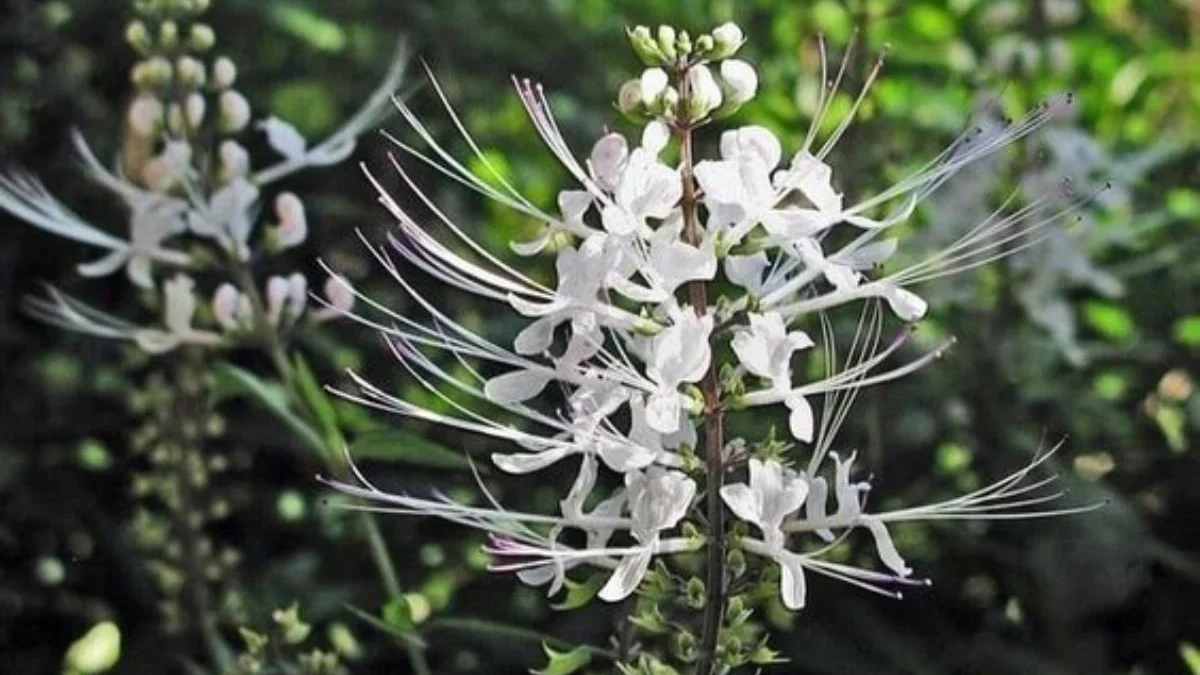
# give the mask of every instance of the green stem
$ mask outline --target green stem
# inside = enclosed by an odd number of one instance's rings
[[[291,399],[306,416],[312,418],[312,413],[296,386],[292,363],[278,334],[268,320],[265,303],[248,268],[242,261],[234,260],[232,266],[235,279],[250,300],[262,346],[271,360]],[[367,540],[370,556],[390,601],[401,597],[404,593],[395,570],[395,565],[373,514],[363,510],[360,515]],[[414,675],[432,675],[431,668],[420,645],[405,642],[404,646]],[[325,460],[330,470],[336,472],[341,468],[336,461],[341,455],[341,448],[326,447]]]

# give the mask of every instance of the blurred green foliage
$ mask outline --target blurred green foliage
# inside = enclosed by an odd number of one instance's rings
[[[210,17],[222,50],[236,57],[251,103],[319,136],[356,107],[384,67],[398,35],[425,59],[493,164],[537,204],[550,207],[566,176],[539,144],[507,82],[510,73],[544,82],[565,134],[579,153],[608,125],[624,128],[611,103],[617,87],[636,67],[625,46],[624,26],[665,22],[700,28],[731,18],[743,25],[763,81],[761,97],[729,123],[766,125],[792,144],[802,140],[819,91],[818,33],[836,58],[853,45],[847,80],[853,93],[877,54],[886,52],[885,74],[832,158],[841,190],[867,191],[935,155],[994,99],[1011,115],[1063,90],[1075,93],[1072,112],[1003,162],[949,184],[906,235],[931,246],[969,224],[972,211],[1011,188],[1028,191],[1067,175],[1088,195],[1083,224],[1039,250],[927,288],[936,309],[926,333],[955,334],[960,344],[938,367],[905,382],[863,395],[844,438],[882,478],[877,499],[923,501],[973,487],[1021,463],[1039,444],[1069,438],[1058,465],[1074,488],[1069,500],[1112,499],[1110,507],[1086,516],[1025,524],[897,529],[896,537],[937,585],[898,604],[838,587],[819,588],[804,614],[771,616],[777,646],[790,661],[770,673],[1195,674],[1200,630],[1200,396],[1195,393],[1200,335],[1200,35],[1200,4],[1192,0],[568,0],[419,2],[215,0]],[[459,450],[481,460],[493,449],[474,437],[379,419],[340,401],[317,402],[329,425],[297,435],[279,421],[268,383],[256,382],[240,362],[224,371],[226,429],[213,452],[231,467],[216,488],[231,511],[214,534],[240,561],[229,580],[246,631],[279,631],[271,611],[297,601],[339,660],[292,653],[280,663],[343,666],[353,672],[406,672],[400,641],[428,643],[436,673],[519,673],[550,652],[549,671],[587,660],[572,644],[604,645],[613,619],[604,607],[558,612],[535,590],[488,576],[477,535],[432,523],[387,519],[383,535],[400,565],[403,600],[388,602],[374,583],[353,522],[332,508],[312,475],[320,465],[302,435],[349,429],[376,482],[390,488],[475,494]],[[81,250],[6,220],[0,256],[0,354],[0,652],[6,673],[55,672],[106,619],[119,626],[119,673],[206,672],[204,651],[192,633],[162,634],[158,599],[141,554],[135,494],[141,460],[130,451],[135,423],[125,403],[141,391],[145,362],[113,347],[34,324],[19,314],[19,299],[44,279],[70,281]],[[0,29],[0,153],[41,173],[79,210],[112,211],[74,173],[65,131],[77,125],[116,148],[131,59],[120,40],[126,15],[112,0],[15,1]],[[355,227],[378,235],[387,223],[358,171],[349,163],[294,179],[288,188],[307,195],[315,239],[327,260],[392,308],[408,307],[356,242]],[[344,384],[343,367],[358,365],[406,396],[425,397],[366,331],[345,326],[308,340],[313,381]],[[413,168],[442,206],[496,251],[536,233],[537,225]],[[449,292],[438,300],[464,322],[504,341],[520,326],[498,306],[476,306]],[[416,68],[405,94],[440,139],[456,132]],[[493,492],[513,505],[552,506],[559,492],[486,477]],[[222,634],[230,658],[263,651],[231,629]],[[381,168],[389,145],[368,138],[356,158]],[[135,307],[114,285],[103,300]]]

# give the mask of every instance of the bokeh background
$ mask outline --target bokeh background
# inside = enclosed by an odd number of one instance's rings
[[[1055,465],[1071,488],[1070,504],[1109,498],[1108,507],[1085,516],[1024,523],[899,528],[900,549],[936,584],[898,603],[816,580],[804,613],[763,615],[788,663],[768,672],[1079,675],[1200,673],[1200,396],[1195,393],[1200,332],[1200,3],[1195,0],[529,0],[523,1],[215,0],[207,17],[256,111],[284,117],[313,138],[328,132],[370,92],[399,38],[430,66],[491,158],[535,201],[549,206],[566,176],[538,143],[507,81],[513,73],[544,82],[567,137],[580,153],[609,125],[625,129],[610,103],[620,82],[639,71],[624,38],[624,26],[665,22],[699,31],[734,18],[750,37],[742,55],[760,68],[761,96],[727,124],[765,124],[793,145],[804,136],[820,84],[816,35],[823,32],[835,59],[856,43],[847,81],[854,92],[875,55],[888,48],[884,77],[832,158],[840,188],[851,195],[869,190],[944,147],[972,119],[988,124],[992,99],[1013,115],[1058,92],[1074,92],[1073,111],[1003,157],[946,185],[905,232],[910,252],[930,250],[972,222],[999,189],[1034,196],[1065,177],[1089,200],[1080,223],[1040,247],[985,269],[923,287],[934,308],[923,336],[955,335],[960,342],[935,368],[862,395],[839,445],[857,451],[879,480],[876,498],[910,504],[969,489],[1020,465],[1041,444],[1068,439]],[[190,535],[155,527],[165,509],[143,486],[159,477],[135,438],[160,388],[178,386],[132,349],[47,328],[22,315],[18,301],[48,280],[128,317],[142,311],[121,278],[83,284],[72,269],[90,253],[2,215],[0,234],[0,672],[59,673],[66,649],[96,623],[109,618],[121,629],[121,673],[220,673],[220,662],[242,648],[238,627],[270,632],[273,611],[295,603],[313,630],[307,644],[338,650],[349,673],[408,673],[402,640],[424,640],[435,673],[516,673],[541,664],[541,634],[603,646],[613,628],[608,607],[557,612],[539,592],[484,572],[479,535],[428,522],[381,520],[409,602],[406,617],[388,613],[355,522],[325,505],[316,459],[280,420],[250,400],[232,397],[217,404],[225,432],[205,445],[205,460],[223,467],[203,489],[204,525]],[[106,155],[119,149],[132,55],[122,38],[130,7],[116,0],[11,1],[0,24],[0,158],[39,173],[71,207],[121,231],[119,211],[77,173],[66,132],[81,127]],[[291,178],[287,187],[305,195],[316,253],[395,308],[407,302],[366,258],[355,228],[378,236],[388,226],[354,160],[383,167],[388,144],[368,135],[350,162]],[[468,491],[474,482],[457,457],[493,449],[479,439],[408,425],[339,405],[341,423],[362,441],[359,455],[378,483],[394,489]],[[337,384],[352,365],[401,392],[414,390],[371,333],[344,323],[312,336],[303,346],[321,380]],[[496,251],[537,231],[529,223],[415,168],[442,205]],[[503,341],[519,328],[503,308],[435,294],[452,313]],[[549,474],[545,486],[487,477],[497,495],[520,507],[552,508],[568,476]],[[454,132],[416,66],[403,91],[434,132],[450,142]],[[200,543],[209,550],[210,567],[172,563],[172,550]],[[218,628],[218,646],[198,638],[199,613]],[[253,369],[255,356],[232,354],[230,360]],[[314,271],[311,255],[294,264]]]

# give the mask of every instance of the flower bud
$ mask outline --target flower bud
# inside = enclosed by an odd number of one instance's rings
[[[686,31],[679,31],[675,41],[675,47],[677,52],[680,57],[685,58],[691,54],[693,46],[690,36]]]
[[[157,132],[162,122],[164,110],[162,102],[157,98],[146,93],[137,97],[130,106],[128,113],[128,121],[131,131],[137,136],[145,138],[151,136]]]
[[[183,110],[179,103],[170,103],[167,110],[167,126],[172,135],[176,136],[180,136],[184,134],[184,121]]]
[[[680,95],[677,89],[669,86],[662,94],[660,102],[660,111],[663,116],[670,116],[674,115],[680,100]]]
[[[156,56],[136,64],[131,71],[131,79],[136,86],[143,89],[159,89],[164,88],[170,83],[172,76],[172,69],[170,63],[164,57]]]
[[[249,155],[245,148],[233,140],[225,140],[220,145],[218,151],[220,161],[219,178],[223,183],[227,183],[246,174],[249,168]]]
[[[713,37],[710,35],[706,34],[698,37],[695,43],[695,50],[698,55],[707,57],[714,48],[715,43]]]
[[[338,318],[351,311],[355,303],[355,297],[353,288],[349,281],[343,277],[331,276],[325,282],[323,288],[325,299],[329,306],[319,314],[318,319],[331,319]]]
[[[640,60],[647,66],[663,65],[667,60],[658,46],[651,33],[649,28],[645,26],[639,26],[627,32],[632,48]]]
[[[662,68],[649,68],[643,72],[640,79],[641,97],[642,103],[648,108],[655,108],[660,98],[668,87],[669,81],[667,73]]]
[[[226,89],[232,86],[236,80],[237,70],[236,66],[232,60],[224,55],[214,60],[212,67],[212,85],[218,89]]]
[[[672,27],[665,25],[659,25],[657,33],[657,45],[667,62],[672,62],[677,58],[676,41],[676,32]]]
[[[268,237],[268,247],[275,251],[283,250],[303,243],[306,239],[308,233],[305,208],[302,202],[294,193],[286,192],[277,196],[274,206],[276,214],[279,220],[279,225],[270,231]]]
[[[199,93],[193,92],[187,98],[185,102],[184,109],[185,118],[189,128],[195,130],[202,124],[206,106],[206,102],[203,96]]]
[[[233,89],[222,92],[218,100],[219,114],[218,127],[221,132],[227,134],[240,132],[246,127],[250,119],[250,107],[245,97],[239,92]]]
[[[211,26],[201,23],[196,23],[191,26],[189,30],[188,45],[194,52],[205,52],[212,48],[215,43],[215,33]]]
[[[708,67],[704,65],[695,65],[688,69],[686,77],[689,88],[689,97],[686,103],[687,109],[685,113],[689,121],[695,121],[703,119],[720,106],[723,98],[721,88],[717,83]]]
[[[267,319],[271,325],[278,325],[284,305],[289,297],[290,286],[286,278],[278,276],[273,276],[268,279],[266,290],[266,307]]]
[[[235,286],[229,283],[224,283],[215,292],[212,301],[212,310],[214,318],[218,325],[226,331],[236,330],[239,326],[237,315],[241,295]]]
[[[619,89],[617,100],[617,107],[621,112],[634,121],[645,112],[642,100],[642,90],[640,80],[636,79],[632,79],[625,82]]]
[[[205,82],[205,69],[203,64],[198,60],[189,56],[182,56],[176,62],[176,75],[180,84],[184,87],[189,88],[200,88]]]
[[[179,40],[179,36],[178,25],[173,21],[168,20],[163,22],[160,26],[159,31],[159,46],[169,50],[178,46]]]
[[[721,107],[713,113],[713,118],[720,118],[733,113],[744,104],[753,98],[757,91],[758,79],[754,68],[746,62],[738,59],[729,59],[721,63],[720,72],[720,86],[724,96],[724,101]]]
[[[125,35],[126,42],[139,54],[145,54],[152,46],[152,44],[148,29],[145,23],[139,20],[133,20],[126,26]]]
[[[307,280],[302,273],[297,272],[292,274],[288,277],[288,283],[289,287],[288,296],[288,305],[287,309],[288,313],[292,319],[298,318],[306,309],[308,296],[307,293],[308,289]]]
[[[740,27],[735,22],[726,22],[712,31],[712,37],[714,45],[713,49],[709,55],[711,59],[718,60],[726,58],[735,54],[744,42],[744,35]]]

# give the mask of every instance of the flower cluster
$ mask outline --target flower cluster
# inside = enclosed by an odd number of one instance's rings
[[[423,192],[399,159],[394,170],[432,220],[426,225],[367,172],[397,227],[386,246],[367,246],[428,319],[402,314],[362,295],[354,318],[384,335],[407,374],[440,402],[438,410],[390,394],[356,374],[357,392],[343,394],[368,406],[510,443],[513,450],[492,455],[496,468],[521,475],[569,461],[579,472],[557,515],[505,510],[488,492],[488,506],[384,492],[355,470],[356,483],[329,481],[336,489],[365,501],[361,508],[438,517],[489,532],[495,571],[517,571],[522,581],[559,590],[570,570],[590,566],[608,574],[598,596],[615,602],[636,592],[655,558],[728,545],[780,565],[782,603],[793,610],[805,606],[805,574],[817,573],[890,595],[894,584],[917,583],[889,534],[889,524],[911,520],[1026,517],[1071,512],[1028,510],[1058,496],[1044,491],[1049,479],[1028,480],[1049,454],[1042,454],[1016,474],[958,499],[891,512],[867,509],[868,482],[854,479],[854,457],[833,452],[834,439],[859,389],[903,376],[942,354],[948,342],[909,362],[891,364],[912,333],[908,328],[884,342],[885,307],[907,325],[922,318],[928,307],[912,287],[927,279],[968,269],[1038,242],[1048,226],[1064,215],[1006,204],[947,247],[919,261],[889,268],[898,241],[887,235],[912,217],[921,201],[969,163],[995,153],[1046,123],[1061,102],[1045,105],[1000,130],[966,132],[936,158],[879,193],[851,200],[838,189],[828,158],[875,80],[878,65],[842,121],[825,120],[845,69],[844,63],[825,91],[806,139],[787,159],[775,134],[753,125],[721,132],[717,158],[695,161],[692,132],[748,99],[757,85],[751,66],[730,58],[743,43],[741,31],[730,23],[695,41],[669,28],[630,31],[634,50],[650,68],[621,89],[617,105],[642,127],[634,138],[608,131],[581,160],[568,148],[541,87],[526,80],[513,81],[536,132],[577,183],[558,194],[558,209],[549,213],[520,194],[462,131],[484,173],[478,176],[440,144],[402,102],[400,113],[427,150],[393,138],[405,155],[545,226],[542,237],[511,245],[523,257],[553,252],[557,281],[545,285],[479,245]],[[509,346],[497,344],[443,312],[410,277],[417,270],[471,294],[501,303],[530,321]],[[723,438],[723,416],[783,404],[793,444],[805,453],[791,458],[773,441]],[[830,548],[858,529],[870,534],[883,569],[856,567],[827,560]],[[858,333],[840,365],[827,311],[853,303],[864,305]],[[818,348],[805,328],[819,328],[826,374],[815,381],[797,381],[796,359]],[[723,505],[758,535],[735,536],[720,524]],[[455,127],[464,128],[449,104],[445,107]],[[745,467],[748,480],[726,484]],[[450,244],[431,234],[436,228],[449,234]],[[818,144],[819,128],[835,129]],[[602,481],[601,466],[618,479]],[[720,60],[719,78],[708,69]]]
[[[126,39],[140,57],[129,73],[137,92],[127,110],[121,161],[112,170],[99,161],[79,131],[71,136],[87,177],[120,200],[128,212],[128,235],[118,236],[92,224],[60,202],[36,178],[16,169],[0,175],[0,208],[50,233],[106,251],[102,257],[77,267],[83,277],[103,277],[123,270],[135,287],[155,291],[162,324],[144,327],[90,306],[51,287],[45,297],[28,299],[27,307],[34,316],[53,324],[100,337],[132,341],[150,353],[161,353],[183,345],[214,346],[233,342],[252,332],[287,330],[302,320],[323,321],[340,316],[354,302],[344,279],[326,281],[320,308],[309,310],[308,280],[299,273],[272,276],[259,288],[250,273],[251,258],[280,254],[307,241],[309,224],[303,199],[288,191],[270,191],[273,184],[297,170],[339,162],[353,151],[357,136],[380,120],[403,71],[398,54],[380,88],[354,117],[322,142],[310,146],[295,127],[273,116],[253,123],[250,105],[237,87],[237,66],[228,56],[212,56],[216,33],[199,19],[209,3],[192,0],[167,0],[139,4],[140,16],[127,26]],[[239,138],[254,129],[261,131],[278,158],[263,169],[255,168]],[[212,269],[219,270],[226,281],[201,296],[192,275]],[[271,205],[266,222],[255,229],[265,202]]]

